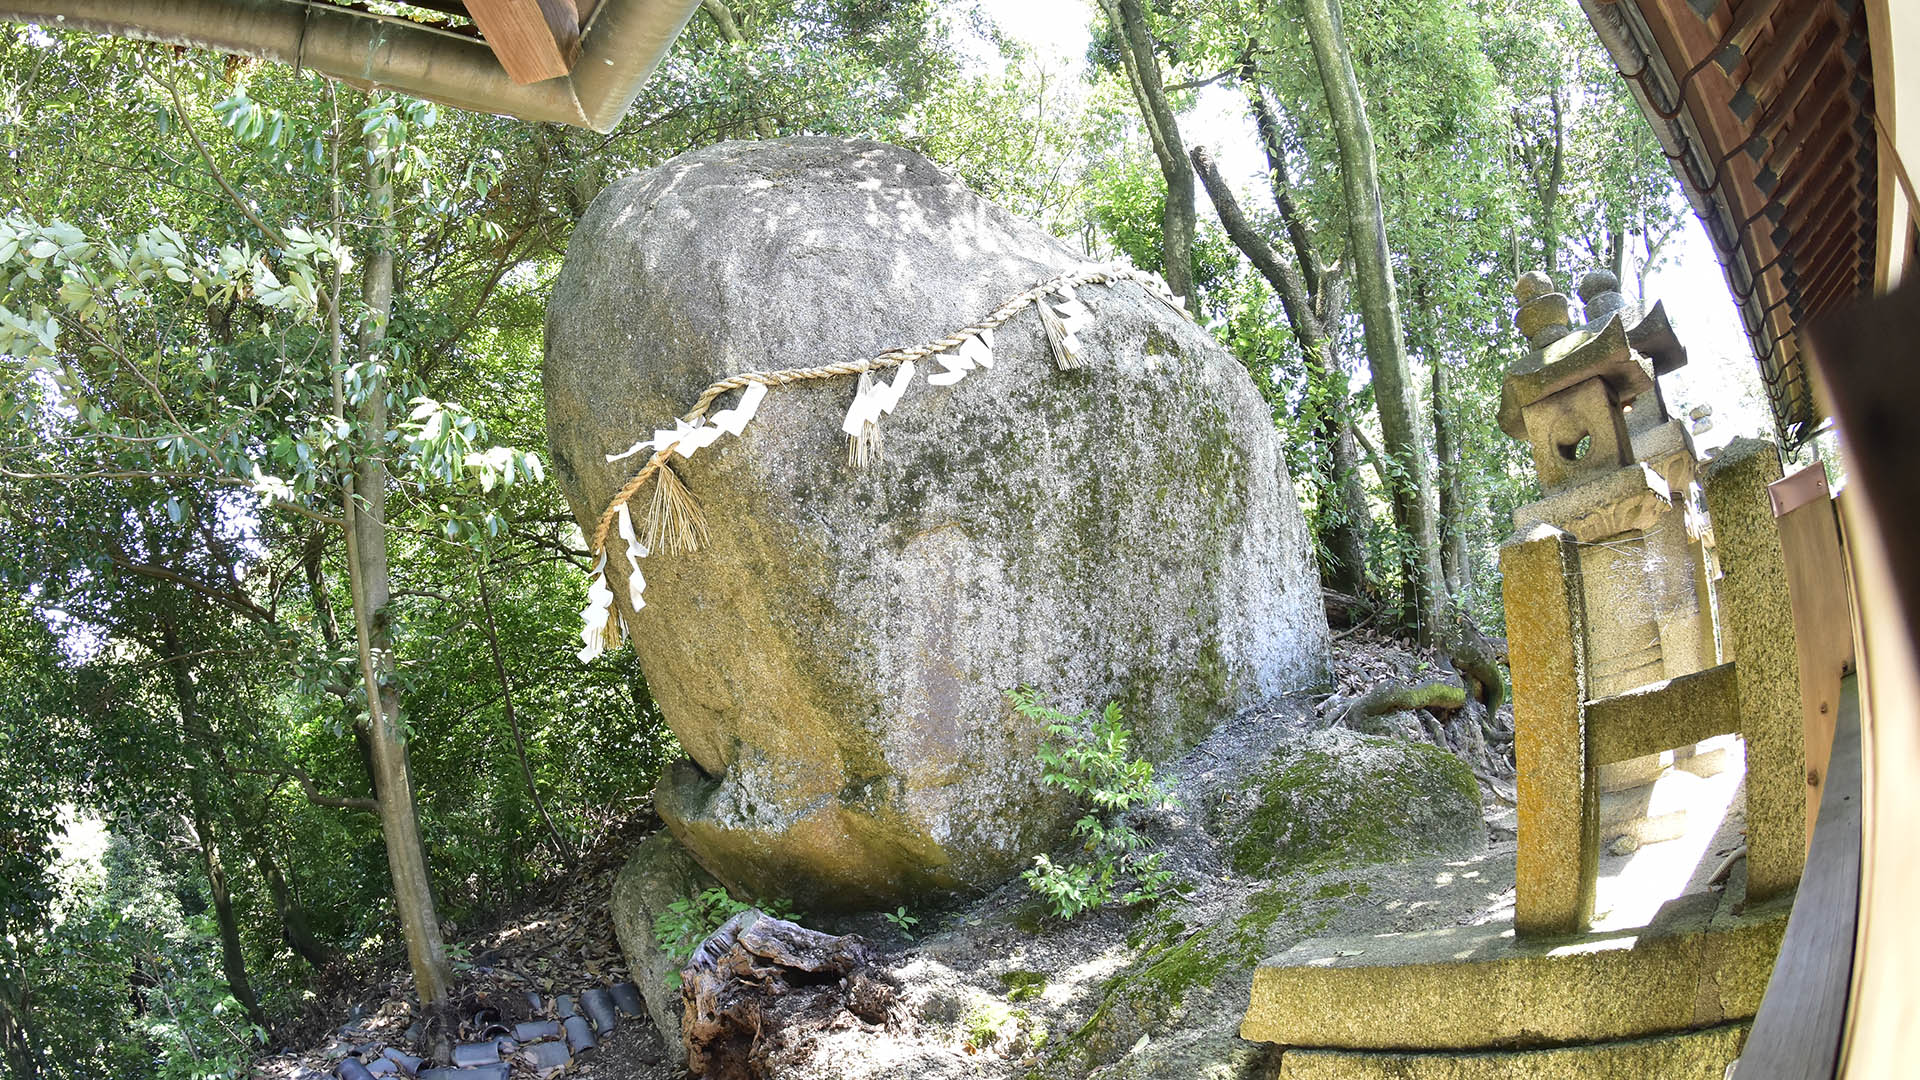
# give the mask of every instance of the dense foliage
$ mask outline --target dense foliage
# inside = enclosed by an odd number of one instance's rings
[[[1326,101],[1297,0],[1117,0],[1092,8],[1085,70],[1048,60],[964,6],[839,0],[708,2],[612,136],[465,114],[334,86],[279,66],[18,26],[0,26],[0,380],[0,1058],[9,1077],[226,1077],[300,1016],[323,981],[405,956],[412,912],[458,932],[561,873],[606,830],[637,813],[674,745],[629,654],[582,669],[570,651],[587,558],[569,508],[545,472],[539,369],[544,301],[573,224],[608,181],[717,139],[827,133],[898,141],[940,160],[979,191],[1099,254],[1119,252],[1190,283],[1192,308],[1244,362],[1273,407],[1331,584],[1412,629],[1410,536],[1392,508],[1399,460],[1381,449],[1359,306],[1348,301],[1351,220]],[[1632,282],[1674,232],[1676,205],[1664,165],[1573,6],[1556,0],[1351,0],[1346,42],[1371,121],[1408,361],[1437,465],[1447,595],[1482,626],[1499,622],[1493,548],[1532,480],[1521,449],[1484,421],[1516,346],[1505,287],[1520,269],[1611,264]],[[1186,227],[1168,209],[1168,179],[1187,167],[1150,149],[1164,135],[1265,169],[1229,178],[1251,230],[1302,276],[1311,316],[1303,322],[1198,194]],[[1056,772],[1097,792],[1134,788],[1081,767],[1127,760],[1110,722],[1058,732]],[[430,890],[409,900],[395,822],[414,821]],[[1142,62],[1172,107],[1143,110]],[[1142,36],[1124,41],[1112,21],[1131,10]],[[1119,835],[1106,813],[1093,816],[1100,845]]]

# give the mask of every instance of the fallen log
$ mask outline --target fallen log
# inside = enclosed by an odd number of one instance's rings
[[[683,1038],[691,1074],[716,1080],[764,1080],[779,1075],[779,1056],[796,1050],[818,1031],[857,1024],[871,1028],[894,1021],[901,984],[879,964],[879,956],[857,937],[828,935],[751,909],[733,917],[700,944],[682,971]]]

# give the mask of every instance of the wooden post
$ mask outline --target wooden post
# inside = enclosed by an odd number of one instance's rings
[[[1842,679],[1854,669],[1850,588],[1836,517],[1823,466],[1817,463],[1769,486],[1786,568],[1798,653],[1807,785],[1806,802],[1807,842],[1811,844],[1833,741]]]

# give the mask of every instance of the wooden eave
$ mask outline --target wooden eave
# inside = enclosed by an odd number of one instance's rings
[[[71,28],[276,60],[360,87],[393,90],[460,108],[611,131],[699,4],[699,0],[419,0],[395,11],[377,10],[356,0],[0,0],[0,18],[55,28]]]
[[[1878,171],[1866,13],[1860,0],[1580,0],[1650,123],[1715,247],[1759,367],[1781,439],[1790,448],[1811,438],[1824,414],[1812,391],[1801,328],[1820,315],[1872,294],[1875,277]]]

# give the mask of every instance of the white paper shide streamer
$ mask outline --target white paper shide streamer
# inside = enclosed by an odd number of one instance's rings
[[[619,534],[626,544],[626,555],[631,568],[628,580],[629,604],[636,612],[645,606],[644,595],[645,583],[639,564],[649,551],[637,538],[628,505],[621,503],[616,514],[616,523]]]
[[[992,330],[984,330],[977,334],[969,335],[957,346],[938,354],[936,358],[944,370],[928,375],[929,385],[948,386],[956,384],[970,372],[977,369],[990,369],[994,362],[993,353]]]
[[[583,626],[581,634],[583,646],[577,654],[582,663],[590,663],[605,651],[610,623],[613,595],[606,578],[607,555],[603,552],[595,563],[588,593],[588,605],[582,610]]]
[[[622,453],[606,455],[607,462],[615,462],[646,451],[672,450],[684,459],[712,444],[726,433],[738,437],[755,415],[769,388],[761,382],[748,383],[734,407],[716,413],[699,426],[676,420],[676,428],[656,430],[652,439],[637,443]],[[603,550],[592,571],[588,605],[582,611],[582,647],[577,654],[584,664],[601,656],[609,644],[619,644],[623,623],[612,618],[613,595],[607,580],[608,556]],[[650,552],[640,540],[627,504],[619,504],[614,518],[630,567],[627,583],[630,604],[635,612],[645,607],[645,581],[639,564]]]
[[[674,429],[657,429],[651,439],[638,442],[620,453],[605,455],[609,463],[626,459],[645,451],[672,449],[683,459],[690,458],[694,452],[712,445],[724,434],[739,436],[756,413],[767,392],[767,385],[754,381],[747,385],[735,406],[715,414],[697,426],[678,419]]]
[[[849,438],[849,461],[857,467],[863,467],[881,455],[882,443],[879,421],[881,417],[894,411],[915,375],[916,367],[912,360],[906,360],[899,365],[890,384],[881,382],[874,371],[863,372],[856,388],[856,395],[843,422],[843,431]],[[930,377],[929,382],[937,381],[938,375]]]

